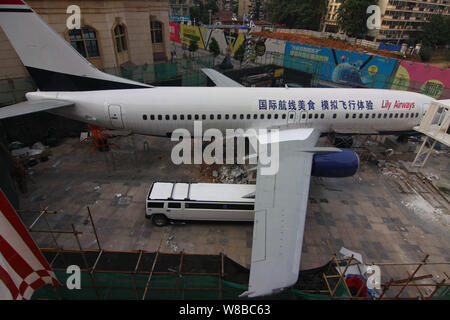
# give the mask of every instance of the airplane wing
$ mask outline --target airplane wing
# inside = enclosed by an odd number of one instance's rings
[[[74,106],[73,102],[61,100],[49,99],[44,100],[34,101],[27,101],[12,105],[0,108],[0,120],[12,117],[43,111],[64,107]]]
[[[296,283],[298,278],[307,205],[313,156],[317,152],[341,152],[335,148],[319,148],[315,146],[321,133],[314,129],[291,129],[279,132],[279,161],[278,172],[272,175],[263,175],[262,166],[258,161],[258,168],[255,203],[255,214],[252,253],[249,284],[248,291],[244,292],[240,297],[256,297],[274,294]],[[272,143],[264,139],[259,138],[259,145],[263,143]],[[258,153],[262,149],[258,148]]]
[[[233,80],[227,77],[221,73],[213,69],[205,68],[203,68],[202,71],[215,83],[217,87],[244,87],[244,86]]]

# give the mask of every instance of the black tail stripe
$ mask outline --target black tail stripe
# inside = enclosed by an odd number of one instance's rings
[[[11,8],[0,8],[0,12],[33,12],[33,10],[31,9],[27,9]]]
[[[132,89],[149,88],[149,87],[125,83],[111,81],[107,80],[91,78],[56,72],[32,67],[26,67],[29,73],[35,82],[40,91],[92,91],[103,90],[126,89]]]

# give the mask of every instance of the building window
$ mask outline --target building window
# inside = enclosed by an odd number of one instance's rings
[[[127,51],[127,44],[125,32],[125,28],[124,26],[119,24],[114,29],[114,36],[116,45],[116,49],[118,53],[125,51]]]
[[[152,43],[162,43],[163,41],[163,36],[162,23],[161,23],[157,21],[152,21],[151,24],[151,29]]]
[[[69,40],[71,44],[83,57],[87,58],[98,57],[100,56],[98,43],[96,34],[95,30],[89,27],[84,27],[80,29],[69,30]]]

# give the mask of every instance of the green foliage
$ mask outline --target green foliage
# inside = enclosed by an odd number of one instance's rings
[[[191,7],[190,8],[190,17],[193,22],[195,18],[196,24],[208,24],[209,22],[209,11],[207,10],[212,10],[211,15],[212,15],[219,11],[219,9],[215,0],[208,0],[204,2],[200,0],[194,0],[193,6]]]
[[[212,56],[217,57],[220,53],[220,49],[219,45],[217,41],[213,36],[209,45],[209,51],[214,55]]]
[[[190,52],[194,52],[198,50],[199,48],[197,41],[193,39],[191,39],[189,45],[188,49],[189,49]]]
[[[275,24],[284,24],[289,28],[300,29],[317,30],[319,29],[321,20],[327,9],[327,0],[273,0],[268,4],[267,9],[270,21]]]
[[[367,12],[367,8],[371,5],[377,5],[379,1],[375,0],[342,0],[342,3],[338,10],[337,20],[339,28],[350,36],[358,38],[363,38],[367,35],[368,31],[367,24],[367,20],[370,16]]]
[[[420,58],[422,62],[428,62],[430,61],[432,56],[432,52],[431,48],[427,47],[422,47],[419,53]]]
[[[436,47],[441,46],[450,45],[450,17],[446,17],[442,15],[433,15],[429,23],[424,24],[422,30],[418,36],[418,40],[425,46]]]
[[[245,55],[245,51],[246,51],[244,44],[241,44],[236,51],[234,55],[234,59],[240,61],[242,63],[244,59]]]

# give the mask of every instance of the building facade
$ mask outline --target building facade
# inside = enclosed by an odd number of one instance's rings
[[[441,14],[446,16],[450,15],[450,0],[379,0],[378,4],[381,10],[381,18],[382,22],[380,30],[376,30],[369,32],[369,36],[373,36],[375,40],[391,43],[403,43],[408,39],[415,36],[422,28],[423,24],[429,22],[432,16]],[[328,0],[328,9],[323,19],[321,29],[322,32],[331,32],[336,33],[340,31],[337,23],[338,10],[341,4],[341,0]]]
[[[269,0],[239,0],[239,5],[238,14],[240,18],[243,18],[245,15],[248,19],[250,16],[250,11],[254,10],[253,11],[253,20],[256,21],[268,20],[267,13],[267,11],[266,11]]]
[[[119,68],[124,65],[139,65],[150,64],[167,61],[170,50],[169,5],[168,0],[105,0],[101,1],[83,0],[74,1],[52,0],[27,0],[27,2],[50,26],[70,43],[77,51],[98,68],[103,69]],[[28,77],[28,74],[3,31],[0,29],[0,79],[7,79]],[[81,29],[68,30],[66,22],[71,15],[67,13],[67,8],[71,5],[78,5],[81,10]]]
[[[378,41],[397,43],[401,43],[414,36],[420,31],[421,31],[424,24],[430,21],[433,15],[450,15],[450,1],[446,0],[417,0],[413,1],[399,0],[380,0],[379,3],[382,13],[382,22],[381,29],[376,33],[375,37]]]
[[[339,8],[341,4],[341,0],[328,0],[327,12],[323,18],[321,28],[320,30],[323,32],[328,32],[335,33],[339,32],[339,28],[337,22],[337,13]]]

